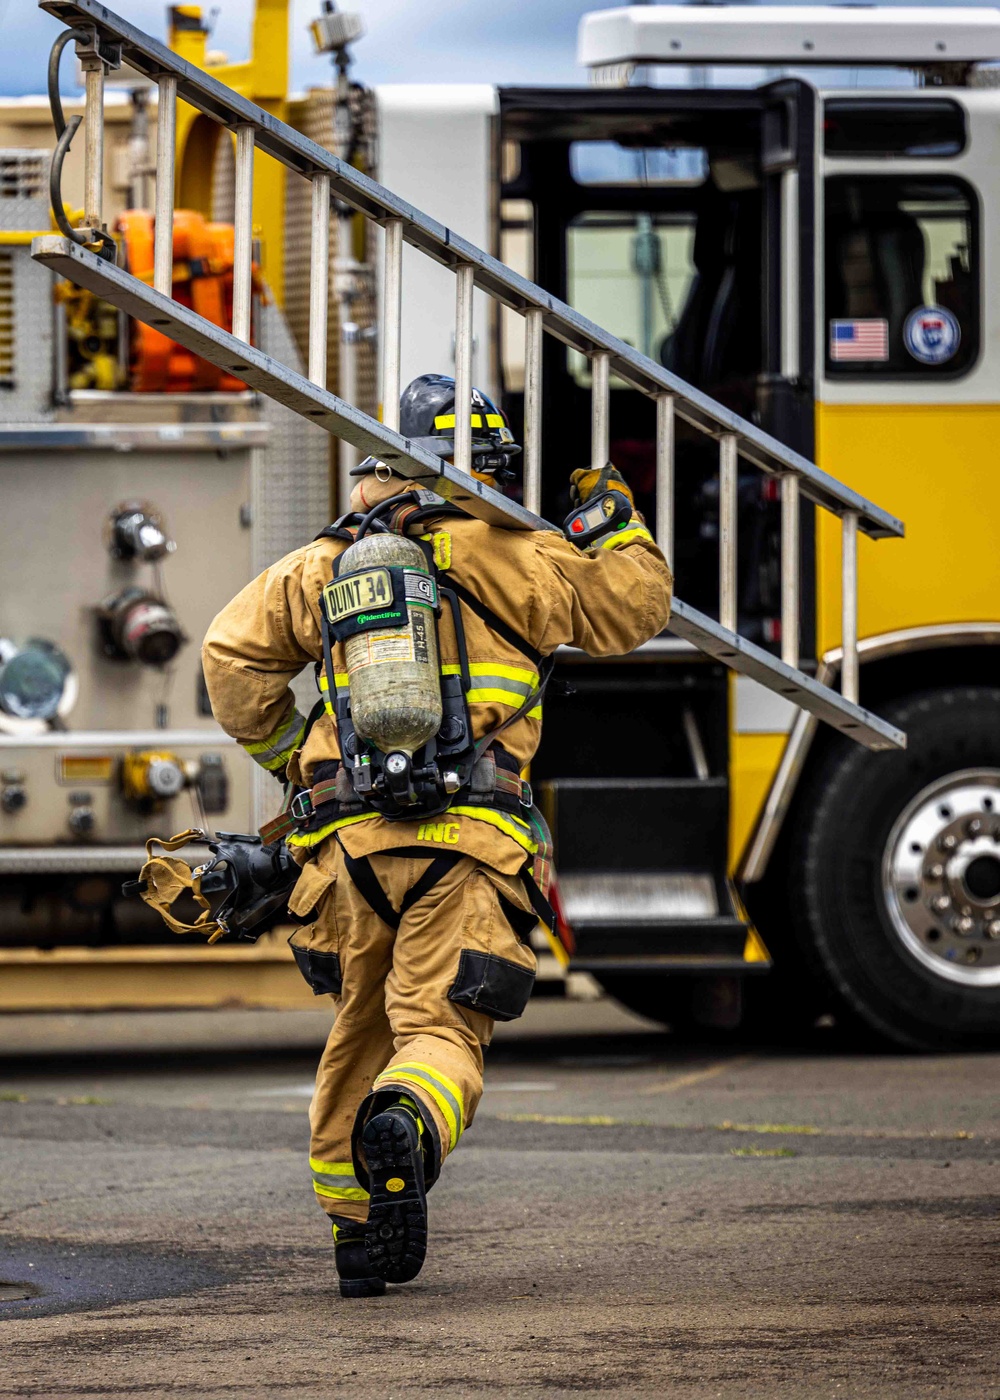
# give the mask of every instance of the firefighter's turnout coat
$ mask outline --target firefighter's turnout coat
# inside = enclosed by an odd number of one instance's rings
[[[535,849],[537,832],[517,812],[459,799],[446,813],[429,821],[389,820],[370,812],[343,813],[335,803],[286,839],[305,864],[289,905],[295,915],[313,914],[292,936],[297,960],[316,991],[333,993],[338,1015],[319,1069],[312,1111],[312,1175],[319,1202],[335,1218],[365,1219],[368,1183],[355,1131],[389,1092],[411,1094],[424,1119],[430,1181],[471,1122],[482,1090],[482,1046],[489,1042],[494,1020],[520,1011],[535,967],[528,934],[535,919],[519,873]],[[640,519],[587,554],[557,533],[502,530],[465,516],[443,515],[414,527],[431,546],[443,582],[454,581],[481,601],[541,658],[568,644],[595,656],[625,654],[663,630],[669,616],[672,575]],[[305,667],[322,662],[321,595],[345,541],[323,537],[280,560],[246,587],[213,621],[203,647],[204,671],[215,717],[265,769],[308,788],[329,774],[340,756],[331,695],[348,682],[343,646],[333,647],[334,675],[319,677],[327,708],[307,735],[289,684]],[[474,736],[481,739],[522,707],[539,680],[531,658],[462,604],[472,688],[468,696]],[[503,731],[498,741],[519,770],[528,766],[539,744],[543,709],[539,703]],[[354,508],[367,509],[407,488],[404,482],[366,477],[355,490]],[[458,673],[460,657],[448,608],[439,621],[441,668]],[[478,1000],[455,991],[471,976],[481,982]],[[370,898],[372,875],[386,900]]]

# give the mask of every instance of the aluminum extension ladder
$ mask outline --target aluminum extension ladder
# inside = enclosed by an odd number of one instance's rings
[[[609,379],[612,372],[657,403],[655,537],[669,559],[673,557],[675,417],[718,439],[720,488],[719,621],[675,598],[670,629],[722,663],[760,682],[874,751],[906,746],[903,732],[858,705],[857,594],[857,531],[876,539],[904,534],[902,523],[777,441],[246,99],[93,0],[40,0],[40,7],[70,26],[85,73],[85,209],[81,228],[34,239],[32,256],[61,276],[95,293],[367,454],[373,454],[489,523],[516,529],[556,529],[539,515],[541,496],[542,337],[547,333],[587,356],[592,366],[592,462],[602,467],[609,455]],[[455,372],[457,403],[471,399],[474,287],[525,317],[524,506],[481,484],[471,474],[471,425],[468,415],[457,415],[452,466],[398,434],[403,240],[456,273]],[[171,299],[176,101],[180,98],[236,134],[235,251],[232,334]],[[257,148],[312,184],[311,278],[308,377],[288,368],[250,345],[253,167]],[[93,251],[102,229],[104,75],[123,61],[158,84],[154,278],[152,288]],[[384,227],[382,344],[382,424],[326,390],[330,200],[341,200]],[[781,481],[782,659],[737,634],[737,467],[740,458]],[[799,495],[842,518],[842,661],[840,693],[799,670]],[[76,126],[71,123],[56,149],[55,171]]]

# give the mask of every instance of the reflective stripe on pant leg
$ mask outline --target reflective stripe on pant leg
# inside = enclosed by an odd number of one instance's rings
[[[321,1197],[340,1200],[367,1201],[370,1193],[358,1183],[353,1162],[327,1162],[310,1156],[309,1161],[313,1179],[314,1191]]]
[[[443,1115],[449,1131],[449,1150],[454,1150],[464,1129],[464,1112],[461,1091],[452,1080],[430,1065],[415,1062],[392,1065],[375,1080],[375,1088],[384,1088],[390,1083],[400,1083],[429,1094]]]

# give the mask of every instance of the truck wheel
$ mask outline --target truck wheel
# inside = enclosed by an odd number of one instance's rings
[[[895,1042],[915,1048],[978,1047],[1000,1041],[1000,689],[964,686],[907,696],[883,706],[888,717],[908,733],[907,751],[877,755],[838,739],[802,796],[787,869],[792,883],[788,892],[798,950],[852,1014]]]

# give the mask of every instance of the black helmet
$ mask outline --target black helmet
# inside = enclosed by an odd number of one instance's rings
[[[456,421],[454,377],[429,372],[414,379],[403,392],[400,402],[400,434],[441,456],[452,456]],[[478,473],[495,476],[500,481],[513,479],[510,463],[521,449],[514,441],[507,417],[481,389],[473,388],[471,398],[471,417],[474,469]]]

